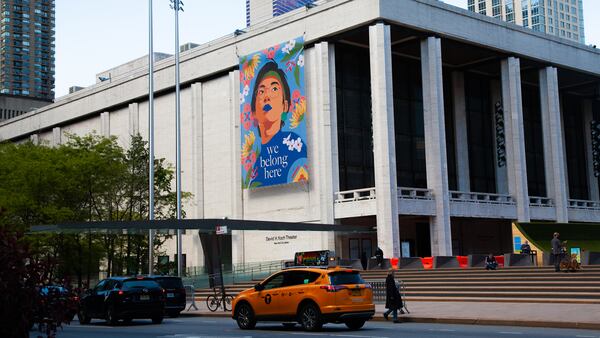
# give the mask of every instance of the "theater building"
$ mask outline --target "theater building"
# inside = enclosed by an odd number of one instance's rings
[[[224,260],[239,263],[293,258],[294,251],[332,249],[345,258],[359,258],[363,251],[370,256],[379,245],[387,256],[464,255],[474,253],[502,253],[513,251],[513,222],[593,223],[600,221],[600,184],[595,176],[590,125],[600,118],[600,50],[431,0],[334,0],[319,2],[261,22],[230,35],[186,51],[181,56],[182,170],[183,189],[194,196],[184,207],[188,218],[217,218],[367,225],[373,230],[361,233],[234,231]],[[0,124],[0,139],[18,142],[29,140],[60,145],[65,133],[115,135],[126,148],[131,134],[148,135],[148,71],[147,64],[61,98],[53,104]],[[175,114],[174,57],[169,57],[155,63],[155,154],[175,164]],[[188,267],[204,264],[198,234],[184,234],[184,250]],[[283,96],[277,104],[259,105],[261,95],[272,92]],[[265,157],[284,150],[289,163]],[[268,118],[282,105],[281,126]],[[262,71],[268,63],[277,63],[284,72]],[[275,127],[287,137],[269,139]],[[279,147],[267,146],[274,139]]]

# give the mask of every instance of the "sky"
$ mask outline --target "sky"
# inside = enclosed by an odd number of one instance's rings
[[[86,87],[95,83],[96,74],[148,54],[148,0],[56,0],[56,57],[55,92],[57,98],[68,93],[68,88],[72,86],[81,86]],[[231,33],[239,28],[245,28],[245,0],[184,0],[184,10],[179,17],[180,45],[188,42],[205,43]],[[154,24],[154,51],[174,54],[174,14],[169,5],[169,0],[153,0]],[[592,20],[591,13],[600,13],[600,0],[584,0],[584,10],[586,43],[600,46],[600,21]],[[447,3],[465,8],[467,0],[443,0]]]

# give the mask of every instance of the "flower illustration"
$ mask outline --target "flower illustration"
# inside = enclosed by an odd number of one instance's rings
[[[248,134],[244,135],[244,143],[242,147],[242,158],[248,157],[252,151],[252,148],[255,142],[255,135],[253,131],[250,131]]]
[[[254,165],[256,161],[256,153],[253,151],[252,150],[248,156],[242,158],[242,163],[244,167],[245,171],[249,171]]]
[[[296,42],[295,40],[291,40],[282,48],[282,52],[286,53],[284,54],[289,54],[293,49],[295,46]]]
[[[256,69],[260,63],[260,54],[255,54],[248,60],[243,64],[243,72],[246,80],[249,80],[253,78],[255,73]]]
[[[292,71],[292,70],[296,64],[295,63],[295,62],[290,60],[286,62],[287,70],[288,71]]]
[[[243,89],[243,96],[247,96],[249,93],[249,85],[245,85]]]
[[[301,94],[299,90],[297,89],[295,89],[292,94],[292,100],[294,103],[298,102],[301,96]]]
[[[293,148],[299,152],[301,152],[303,143],[302,142],[301,138],[299,137],[298,139],[294,140],[292,144]]]
[[[240,115],[241,123],[242,123],[245,130],[249,130],[252,125],[253,122],[252,119],[249,109],[249,104],[246,104],[244,110],[245,111],[241,114]]]
[[[304,119],[305,114],[306,110],[306,101],[305,97],[300,97],[294,104],[294,108],[290,118],[290,128],[294,129],[298,127]]]
[[[263,50],[263,54],[269,59],[274,59],[276,51],[278,50],[279,46],[280,45],[276,45],[276,46],[271,47],[267,49]]]
[[[298,59],[297,64],[299,67],[303,67],[304,65],[304,57],[301,53],[301,55],[299,55]]]
[[[255,179],[258,175],[258,168],[255,167],[252,171],[251,175],[251,179]]]

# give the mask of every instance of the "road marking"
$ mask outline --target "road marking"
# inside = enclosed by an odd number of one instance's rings
[[[362,338],[387,338],[389,337],[372,336],[360,335],[342,334],[331,334],[331,336],[338,337],[345,337]]]
[[[452,329],[427,329],[430,331],[445,332],[456,332],[456,330]]]
[[[497,332],[500,334],[516,335],[521,335],[524,333],[520,332]]]

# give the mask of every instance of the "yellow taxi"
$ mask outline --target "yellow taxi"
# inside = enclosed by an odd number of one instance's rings
[[[349,328],[355,330],[360,329],[366,321],[372,318],[375,312],[372,289],[370,285],[364,281],[357,270],[338,267],[327,268],[293,267],[279,272],[272,275],[252,288],[241,292],[234,300],[232,306],[232,317],[241,329],[253,329],[258,321],[282,321],[286,326],[300,323],[306,331],[317,331],[326,323],[343,323]]]

